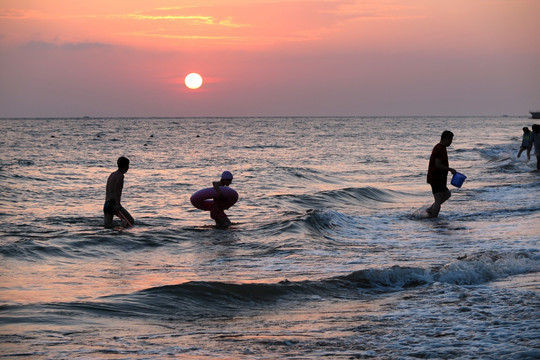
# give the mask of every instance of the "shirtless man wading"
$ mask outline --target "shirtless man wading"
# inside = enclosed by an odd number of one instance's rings
[[[118,169],[112,173],[110,175],[107,181],[106,190],[106,198],[103,210],[104,212],[104,226],[110,229],[113,225],[113,219],[114,215],[120,217],[125,227],[131,226],[134,224],[134,220],[127,210],[121,206],[121,198],[124,181],[124,174],[129,170],[129,160],[125,157],[120,157],[117,161]]]

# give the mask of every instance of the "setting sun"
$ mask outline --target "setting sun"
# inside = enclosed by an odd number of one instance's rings
[[[185,85],[190,89],[197,89],[202,85],[203,81],[202,77],[199,74],[195,73],[189,73],[185,78]]]

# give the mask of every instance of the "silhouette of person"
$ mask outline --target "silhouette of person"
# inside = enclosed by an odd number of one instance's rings
[[[132,226],[134,223],[134,219],[126,209],[121,206],[121,198],[124,181],[124,175],[128,170],[130,161],[125,157],[120,157],[117,161],[118,169],[110,174],[107,181],[106,190],[106,198],[103,209],[104,215],[104,227],[112,228],[114,215],[118,216],[122,221],[125,227]]]
[[[226,228],[230,226],[231,222],[223,210],[227,208],[227,206],[221,190],[220,186],[228,186],[232,183],[233,177],[232,173],[228,171],[224,171],[221,176],[220,181],[214,182],[212,184],[218,195],[214,200],[212,210],[211,208],[210,214],[211,218],[216,221],[216,226]]]
[[[536,124],[532,126],[532,134],[529,145],[527,149],[527,155],[530,159],[530,154],[533,144],[535,148],[535,153],[537,160],[537,171],[540,171],[540,125]]]
[[[427,175],[427,182],[431,185],[434,198],[434,203],[426,210],[429,217],[435,218],[438,217],[440,211],[441,205],[451,197],[450,191],[447,187],[447,175],[450,171],[453,175],[457,171],[449,166],[447,151],[447,147],[451,145],[454,135],[452,132],[447,130],[442,133],[440,142],[434,146],[430,157]]]
[[[531,141],[532,134],[528,127],[523,127],[523,133],[522,142],[518,153],[517,158],[520,158],[521,153],[525,150],[527,150]],[[528,160],[530,160],[530,154],[528,154]]]

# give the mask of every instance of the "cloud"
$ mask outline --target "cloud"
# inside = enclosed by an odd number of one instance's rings
[[[31,50],[43,51],[53,49],[60,49],[68,51],[82,51],[92,49],[101,49],[110,48],[114,45],[109,44],[94,42],[88,42],[68,43],[58,44],[50,42],[40,41],[30,41],[25,44],[24,48]]]
[[[62,45],[61,44],[61,48],[66,50],[73,51],[79,51],[91,49],[101,49],[108,48],[112,47],[112,45],[103,43],[93,42],[80,42],[78,43],[66,43]]]
[[[16,20],[20,20],[27,19],[33,17],[32,13],[28,11],[24,10],[16,9],[0,9],[0,19]]]
[[[44,50],[54,49],[58,48],[58,45],[52,43],[41,41],[30,41],[25,44],[24,48],[31,50],[39,50],[37,51]]]
[[[94,7],[83,7],[72,4],[60,7],[52,5],[48,7],[21,9],[0,9],[0,20],[8,23],[12,30],[7,35],[19,42],[34,40],[46,40],[59,37],[65,42],[70,42],[66,47],[76,50],[83,48],[95,47],[104,42],[140,47],[161,48],[195,47],[200,49],[215,46],[237,46],[243,48],[251,46],[255,49],[283,44],[292,44],[324,41],[337,36],[353,40],[363,35],[349,23],[365,20],[403,18],[419,16],[419,7],[406,6],[395,0],[362,1],[354,0],[233,0],[226,2],[208,0],[195,2],[191,5],[173,6],[157,2],[125,2],[112,7],[102,0],[97,0]],[[31,44],[36,47],[46,47],[46,44]]]
[[[152,21],[182,21],[196,25],[211,25],[216,26],[231,27],[235,28],[248,26],[245,24],[238,24],[233,22],[232,17],[229,17],[222,19],[209,15],[180,15],[168,14],[156,15],[141,13],[132,13],[134,14],[114,15],[107,16],[110,18],[114,18],[143,21],[147,20]]]

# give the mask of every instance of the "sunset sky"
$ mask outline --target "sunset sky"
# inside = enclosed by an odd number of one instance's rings
[[[456,115],[527,115],[529,110],[540,109],[540,0],[175,0],[0,0],[0,117],[209,116]],[[184,85],[184,77],[193,71],[201,74],[204,80],[201,88],[192,91]]]

